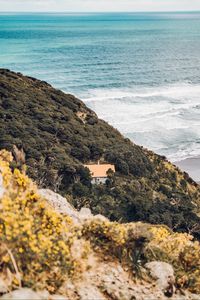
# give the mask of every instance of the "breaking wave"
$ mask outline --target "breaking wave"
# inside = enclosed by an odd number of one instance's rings
[[[165,155],[173,161],[179,160],[195,156],[200,155],[200,85],[188,84],[179,84],[160,87],[137,87],[130,89],[96,89],[90,90],[82,96],[85,102],[97,113],[99,117],[107,121],[122,132],[126,136],[135,142],[151,149],[160,154]]]

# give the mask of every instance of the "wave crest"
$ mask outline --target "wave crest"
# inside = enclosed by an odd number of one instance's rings
[[[159,87],[137,87],[126,89],[96,89],[90,90],[82,97],[87,104],[97,113],[99,117],[107,121],[137,143],[149,148],[167,157],[172,160],[177,160],[179,155],[182,160],[190,155],[200,155],[200,147],[198,143],[200,139],[200,85],[184,83],[177,84]]]

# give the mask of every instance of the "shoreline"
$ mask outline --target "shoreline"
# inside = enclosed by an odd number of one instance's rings
[[[189,174],[190,177],[198,183],[200,183],[200,156],[196,156],[196,157],[189,158],[182,160],[174,162],[172,163],[181,169],[183,171],[184,171]]]

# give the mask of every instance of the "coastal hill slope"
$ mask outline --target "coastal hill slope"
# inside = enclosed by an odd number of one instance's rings
[[[198,214],[200,205],[199,194],[199,187],[187,174],[182,172],[164,158],[133,143],[128,139],[124,138],[117,130],[101,119],[80,100],[71,95],[55,89],[45,82],[0,68],[0,148],[12,151],[16,161],[11,166],[22,168],[26,163],[28,175],[37,182],[40,187],[49,188],[66,196],[73,205],[79,209],[83,206],[90,207],[93,213],[100,213],[112,220],[119,220],[123,222],[138,221],[138,220],[156,224],[165,224],[177,231],[188,231],[199,237],[200,235]],[[92,186],[88,170],[83,167],[83,163],[98,162],[96,161],[113,163],[116,168],[115,176],[111,175],[106,185]]]

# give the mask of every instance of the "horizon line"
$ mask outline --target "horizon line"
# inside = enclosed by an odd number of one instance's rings
[[[144,11],[140,10],[136,11],[0,11],[0,15],[2,13],[39,13],[43,14],[41,13],[64,14],[89,14],[114,13],[177,13],[192,12],[196,13],[200,12],[200,8],[199,10],[151,10],[153,11],[149,10]]]

